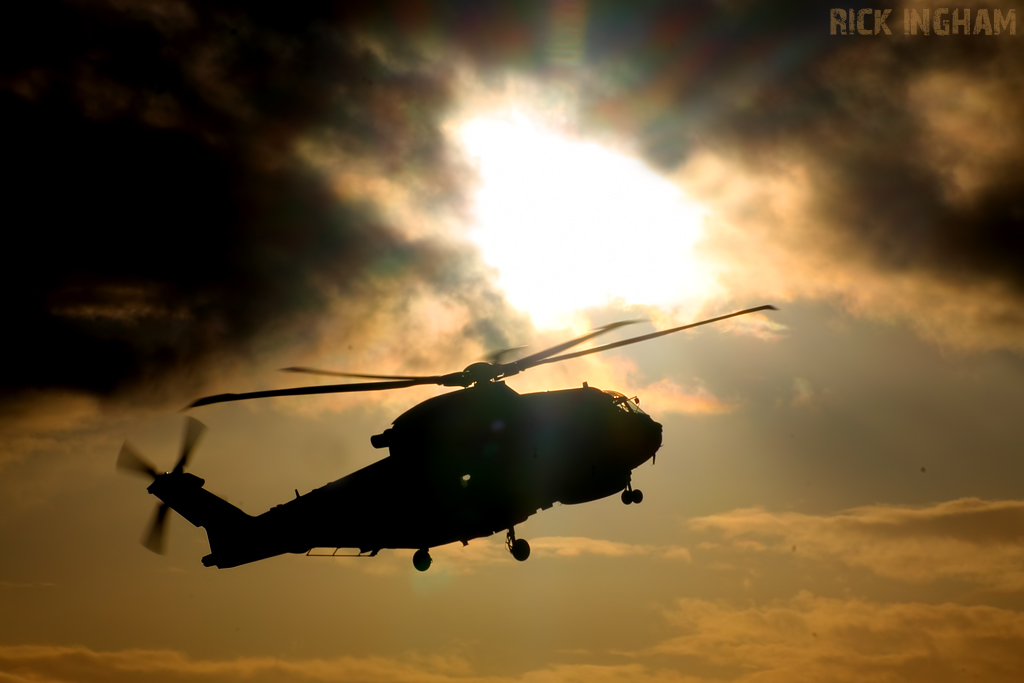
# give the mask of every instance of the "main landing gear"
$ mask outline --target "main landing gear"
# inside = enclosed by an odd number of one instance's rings
[[[529,543],[524,539],[517,539],[515,535],[514,528],[510,528],[507,533],[506,542],[506,547],[514,558],[518,561],[522,562],[529,558],[531,550]],[[428,548],[424,548],[415,552],[413,556],[413,564],[416,569],[421,572],[425,572],[430,568],[432,561]]]
[[[631,484],[627,484],[627,486],[623,491],[621,495],[621,499],[624,504],[628,505],[632,503],[638,504],[643,501],[643,493],[638,489],[632,489]]]
[[[413,556],[413,564],[416,569],[421,572],[425,572],[432,565],[432,559],[429,553],[429,549],[425,548],[415,552]]]
[[[525,561],[530,555],[531,550],[528,542],[524,539],[516,539],[514,528],[509,528],[506,539],[506,547],[514,558],[518,561]]]

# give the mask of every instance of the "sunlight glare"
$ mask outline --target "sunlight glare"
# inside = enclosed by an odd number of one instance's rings
[[[700,303],[715,292],[713,275],[693,259],[693,246],[701,236],[704,210],[687,198],[679,188],[640,162],[594,143],[576,140],[541,129],[522,116],[509,120],[475,118],[460,126],[459,138],[470,158],[475,162],[481,181],[475,196],[476,225],[471,237],[481,250],[485,261],[499,271],[499,283],[512,305],[528,313],[537,327],[548,328],[563,324],[581,309],[606,305],[652,305],[667,308]]]

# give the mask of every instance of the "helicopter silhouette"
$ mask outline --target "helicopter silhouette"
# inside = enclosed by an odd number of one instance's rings
[[[653,458],[662,444],[662,426],[639,408],[639,399],[587,386],[565,390],[519,394],[501,380],[534,367],[613,349],[753,312],[778,309],[765,305],[566,354],[567,349],[635,321],[614,322],[577,338],[509,363],[476,362],[459,372],[430,376],[375,375],[335,372],[296,367],[287,371],[383,380],[209,396],[193,402],[188,409],[223,402],[270,397],[387,390],[430,384],[463,388],[419,403],[394,420],[392,427],[370,438],[372,447],[389,450],[389,456],[333,482],[252,517],[204,488],[204,480],[184,470],[205,427],[196,418],[188,417],[180,457],[171,471],[161,474],[125,442],[116,462],[119,469],[144,474],[153,479],[147,490],[162,501],[142,542],[148,549],[162,553],[168,512],[173,509],[195,526],[205,527],[212,552],[201,560],[205,566],[229,568],[287,553],[308,554],[315,548],[356,549],[361,556],[376,556],[382,549],[412,549],[415,569],[426,572],[432,562],[429,549],[457,541],[463,544],[506,530],[506,547],[516,560],[525,561],[531,553],[528,541],[515,536],[515,526],[555,504],[580,504],[620,493],[623,504],[640,504],[644,495],[630,483],[632,470]]]

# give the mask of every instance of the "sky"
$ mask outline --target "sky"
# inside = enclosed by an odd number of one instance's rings
[[[0,31],[0,167],[2,174],[0,479],[0,683],[314,681],[771,683],[777,681],[1017,681],[1024,670],[1024,312],[1024,79],[1013,5],[893,3],[882,30],[877,6],[858,33],[820,2],[362,2],[256,3],[174,0],[41,1],[4,7]],[[521,393],[590,385],[634,395],[665,430],[659,457],[632,473],[644,503],[624,507],[617,497],[544,511],[516,528],[534,549],[528,562],[513,561],[499,536],[434,549],[431,570],[415,572],[409,551],[389,550],[372,559],[283,556],[224,571],[203,567],[206,533],[171,515],[167,555],[152,554],[139,543],[156,504],[142,480],[114,470],[125,440],[163,470],[177,459],[185,406],[202,396],[318,383],[277,370],[294,365],[383,374],[452,373],[500,348],[543,348],[616,320],[642,320],[603,339],[615,340],[765,303],[781,309],[529,371],[507,382]],[[405,410],[448,389],[421,387],[377,394],[294,397],[214,405],[189,412],[209,427],[188,466],[214,492],[253,515],[379,459],[368,440]],[[955,8],[972,30],[941,35]],[[931,29],[905,34],[905,10]]]

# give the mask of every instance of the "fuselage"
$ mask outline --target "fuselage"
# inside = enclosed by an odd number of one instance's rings
[[[253,520],[271,537],[280,538],[290,552],[304,552],[312,547],[357,548],[362,552],[391,548],[425,548],[487,536],[508,529],[556,503],[575,504],[603,498],[623,490],[630,483],[630,471],[652,457],[661,445],[661,426],[622,396],[589,387],[521,395],[498,381],[428,399],[397,418],[391,428],[373,439],[375,446],[389,448],[389,456],[343,478],[279,506]]]

